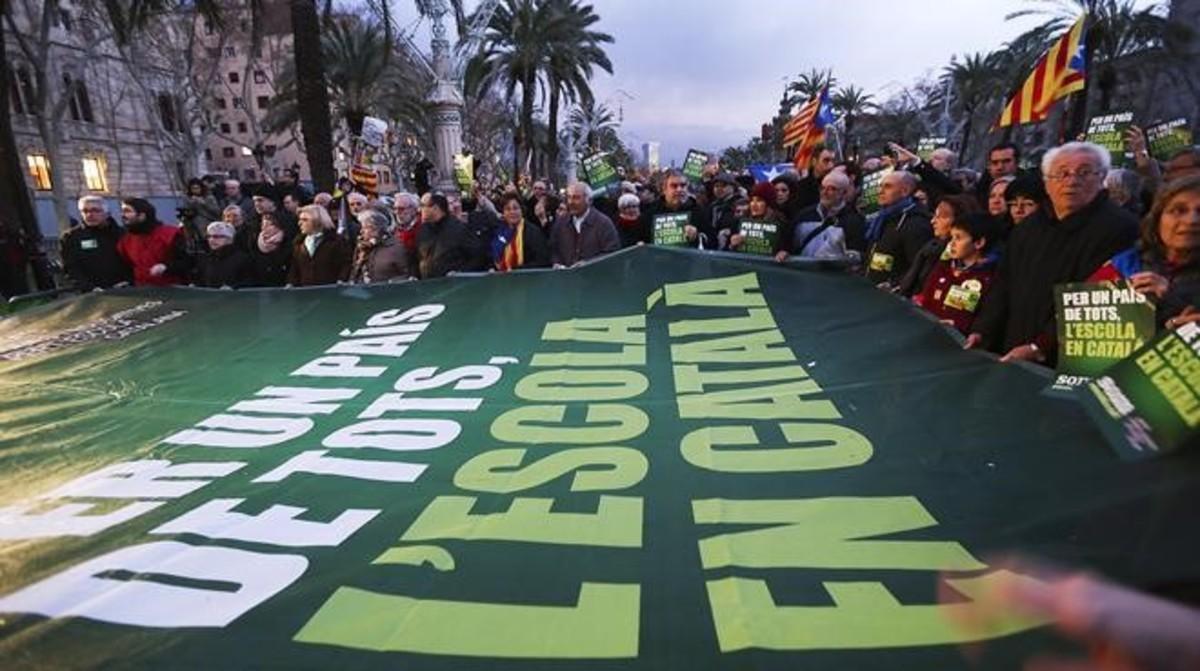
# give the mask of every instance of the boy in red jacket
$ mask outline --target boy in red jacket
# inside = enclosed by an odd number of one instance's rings
[[[968,333],[984,297],[995,278],[997,256],[990,250],[996,237],[994,220],[986,214],[970,214],[951,223],[951,237],[949,245],[949,259],[939,261],[930,274],[922,292],[913,297],[913,301],[936,316],[944,323],[952,325],[965,335]]]

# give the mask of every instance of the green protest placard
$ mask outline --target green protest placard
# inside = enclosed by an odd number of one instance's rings
[[[588,184],[593,190],[600,190],[619,181],[619,176],[609,161],[607,153],[598,153],[583,158],[582,162]]]
[[[690,222],[690,214],[686,212],[668,213],[656,215],[653,220],[653,240],[655,245],[670,246],[681,246],[687,244],[685,228]]]
[[[1133,123],[1133,112],[1120,112],[1094,117],[1089,122],[1086,135],[1086,140],[1104,147],[1109,150],[1112,157],[1112,163],[1114,167],[1128,167],[1134,163],[1132,154],[1126,151],[1125,136],[1126,132]]]
[[[1173,452],[1193,442],[1200,423],[1200,325],[1189,323],[1175,330],[1166,331],[1090,383],[1083,399],[1092,417],[1114,449],[1125,459],[1141,460]]]
[[[916,153],[923,161],[927,162],[931,160],[933,152],[938,149],[946,146],[948,140],[944,137],[924,137],[919,140]]]
[[[739,232],[744,237],[740,251],[746,253],[761,255],[770,255],[774,254],[780,228],[776,222],[748,220],[741,222]]]
[[[697,182],[702,180],[704,168],[708,163],[710,158],[707,153],[692,149],[688,151],[683,165],[682,172],[690,181]]]
[[[1154,158],[1162,161],[1166,161],[1179,151],[1193,146],[1193,136],[1189,121],[1183,118],[1149,126],[1146,130],[1149,151]]]
[[[879,202],[879,195],[883,179],[893,171],[892,167],[879,170],[862,176],[862,183],[860,195],[858,201],[858,210],[864,215],[870,215],[881,209]]]
[[[1126,465],[1113,456],[1081,407],[1044,399],[1042,375],[966,352],[926,318],[843,270],[791,267],[768,259],[644,245],[567,270],[452,277],[397,284],[224,291],[181,288],[137,288],[91,293],[0,318],[0,669],[17,670],[228,671],[698,671],[1010,671],[1063,644],[1045,620],[997,613],[986,596],[1022,577],[989,558],[1003,550],[1026,551],[1147,586],[1197,578],[1193,504],[1200,499],[1200,461]],[[179,344],[203,343],[203,358]],[[1148,510],[1154,524],[1129,524]]]
[[[466,193],[471,193],[474,186],[474,160],[471,155],[454,155],[454,167],[455,181],[461,192]]]
[[[1058,349],[1057,375],[1051,389],[1060,393],[1082,386],[1117,362],[1126,358],[1155,335],[1155,307],[1144,295],[1134,290],[1127,280],[1116,282],[1057,284],[1055,291]]]

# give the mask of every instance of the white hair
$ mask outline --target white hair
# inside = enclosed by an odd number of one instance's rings
[[[1070,154],[1084,153],[1091,154],[1098,165],[1101,173],[1106,174],[1112,169],[1111,153],[1105,148],[1092,142],[1075,141],[1051,149],[1042,157],[1041,168],[1043,175],[1048,175],[1054,162],[1063,156]]]
[[[919,187],[919,182],[916,176],[904,170],[895,170],[885,177],[885,179],[891,178],[893,177],[899,180],[907,190],[909,194],[913,193]]]
[[[365,225],[370,224],[382,232],[388,232],[391,228],[391,219],[385,212],[373,208],[369,208],[358,213],[357,218],[360,224]]]
[[[841,188],[846,188],[850,187],[852,183],[849,177],[842,171],[833,170],[822,179],[822,184],[828,180],[832,180],[838,182]]]
[[[95,195],[86,195],[78,198],[77,205],[78,209],[82,212],[86,205],[91,204],[99,204],[107,213],[108,209],[106,200],[102,197]]]
[[[224,186],[228,188],[231,186],[235,188],[240,188],[241,185],[239,181],[235,179],[228,179],[224,181]]]
[[[419,208],[420,204],[419,198],[414,194],[406,192],[401,192],[394,195],[393,200],[393,205],[396,205],[402,202],[406,203],[408,207],[415,209],[415,208]]]
[[[352,192],[347,195],[347,202],[356,202],[360,201],[364,203],[368,202],[369,200],[367,196],[361,193],[357,192]]]
[[[226,214],[232,212],[236,213],[240,217],[238,218],[243,218],[243,212],[240,206],[236,205],[227,205],[222,212],[222,214]]]
[[[621,195],[618,201],[618,208],[621,209],[628,207],[636,206],[640,207],[640,200],[636,194],[626,193]]]
[[[581,193],[585,199],[590,200],[592,193],[590,188],[585,182],[576,182],[565,187],[568,194],[574,191]]]
[[[934,150],[931,155],[931,158],[936,157],[945,159],[950,168],[954,168],[957,164],[958,155],[953,151],[945,147]]]
[[[1108,172],[1104,182],[1104,186],[1115,201],[1122,203],[1136,197],[1141,190],[1142,180],[1140,176],[1133,171],[1125,169],[1115,169]]]

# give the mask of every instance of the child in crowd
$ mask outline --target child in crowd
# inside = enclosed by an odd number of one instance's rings
[[[995,277],[996,256],[992,251],[993,241],[997,236],[993,219],[986,214],[974,213],[955,218],[950,227],[949,259],[939,261],[929,275],[922,291],[913,297],[914,302],[933,314],[943,322],[952,325],[965,335],[969,332],[980,305]]]

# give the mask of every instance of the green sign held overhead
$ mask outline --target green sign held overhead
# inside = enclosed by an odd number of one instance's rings
[[[1166,161],[1173,157],[1179,151],[1193,146],[1193,136],[1190,124],[1186,118],[1181,118],[1151,126],[1146,129],[1147,140],[1152,157],[1161,161]]]
[[[885,168],[862,176],[862,185],[858,202],[858,209],[864,215],[870,215],[880,210],[879,197],[883,179],[893,172],[893,168]]]
[[[1200,325],[1190,323],[1172,331],[1166,331],[1103,374],[1089,385],[1085,403],[1110,444],[1127,460],[1140,460],[1163,455],[1195,442],[1200,422]]]
[[[933,152],[940,148],[945,147],[948,140],[944,137],[924,137],[919,140],[916,153],[923,161],[927,162],[931,160]]]
[[[744,237],[740,251],[745,253],[761,255],[773,255],[778,240],[779,226],[776,222],[747,220],[740,223],[739,232]]]
[[[1121,112],[1094,117],[1089,122],[1086,134],[1086,140],[1106,148],[1111,154],[1113,167],[1128,167],[1134,165],[1133,156],[1126,149],[1125,134],[1133,123],[1133,112]]]
[[[1058,374],[1052,387],[1054,391],[1067,391],[1082,386],[1117,362],[1126,358],[1155,335],[1155,306],[1125,280],[1118,282],[1080,283],[1056,285],[1055,292],[1058,345]]]
[[[698,182],[702,180],[705,167],[709,162],[710,158],[707,153],[692,149],[687,153],[682,170],[683,175],[693,182]]]
[[[942,327],[857,277],[764,259],[646,245],[571,269],[465,276],[401,284],[268,290],[132,289],[82,295],[0,320],[0,667],[7,669],[539,671],[847,670],[1011,670],[1062,642],[1043,621],[987,609],[986,596],[1015,575],[989,557],[1016,551],[1117,576],[1136,585],[1193,584],[1199,576],[1193,502],[1200,499],[1200,462],[1183,458],[1129,465],[1114,457],[1080,407],[1043,398],[1044,376],[964,350]],[[1178,352],[1163,351],[1164,366],[1177,366]],[[203,344],[199,360],[183,343]]]
[[[653,220],[653,240],[655,245],[666,246],[682,246],[688,243],[685,232],[685,228],[690,222],[690,214],[685,212],[656,215]]]
[[[599,153],[585,157],[582,161],[588,184],[592,190],[600,190],[618,182],[620,177],[609,161],[607,153]]]

